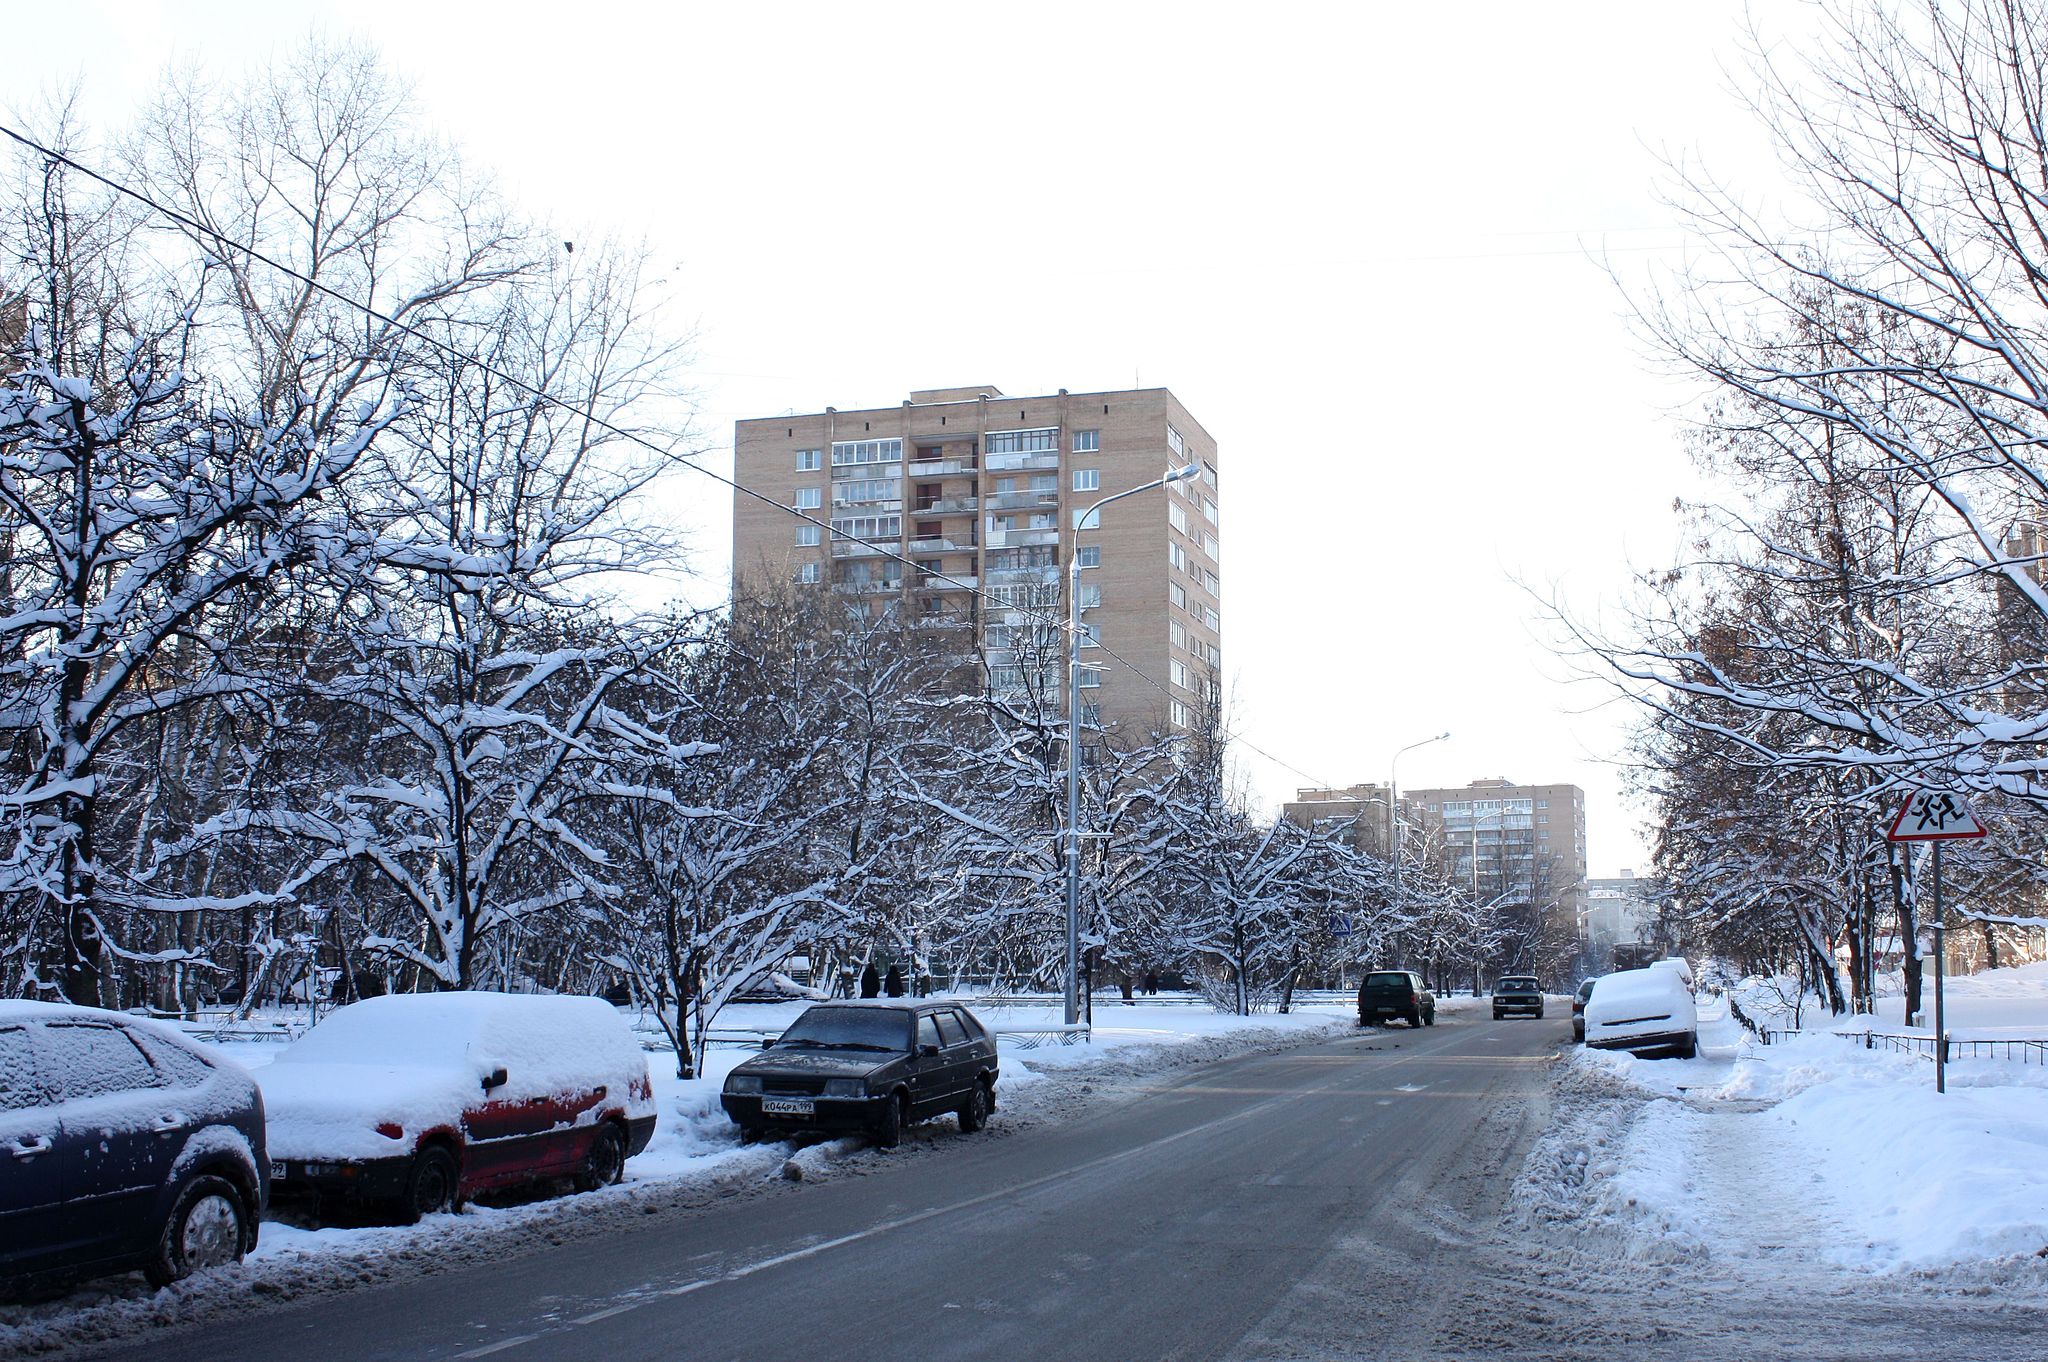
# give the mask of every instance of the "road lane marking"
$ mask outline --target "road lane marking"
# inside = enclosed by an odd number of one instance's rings
[[[509,1338],[454,1355],[456,1362],[465,1362],[469,1359],[479,1358],[537,1340],[540,1335],[528,1334]]]

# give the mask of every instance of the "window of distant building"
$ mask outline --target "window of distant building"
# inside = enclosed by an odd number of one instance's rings
[[[1173,604],[1177,607],[1185,609],[1187,605],[1187,600],[1184,588],[1179,583],[1169,583],[1169,594]]]
[[[796,528],[795,535],[795,541],[798,546],[818,546],[821,541],[821,532],[819,527],[814,525],[801,525]]]
[[[1076,563],[1082,569],[1099,568],[1101,559],[1101,550],[1099,546],[1088,546],[1077,549]]]
[[[902,439],[891,439],[839,442],[833,443],[831,461],[834,467],[875,463],[898,462],[902,457]]]
[[[1190,688],[1189,675],[1186,665],[1178,660],[1170,660],[1169,665],[1169,680],[1175,685],[1185,688]]]
[[[1101,587],[1096,585],[1085,585],[1079,588],[1078,601],[1079,608],[1089,609],[1100,608],[1102,601],[1102,594]]]
[[[1100,447],[1098,430],[1076,430],[1073,435],[1073,451],[1077,453],[1087,453],[1098,452]]]
[[[986,437],[986,452],[992,455],[1018,453],[1057,452],[1058,431],[1055,427],[1027,430],[991,432]]]
[[[1167,427],[1167,441],[1174,454],[1185,457],[1186,452],[1185,441],[1179,432],[1170,423]]]
[[[1073,490],[1079,492],[1090,492],[1100,490],[1100,469],[1076,469],[1073,473]]]
[[[794,503],[795,508],[801,510],[810,510],[819,509],[822,504],[822,489],[814,487],[796,489]]]
[[[817,449],[796,450],[795,459],[795,470],[801,472],[819,471],[822,467],[822,451]]]
[[[1077,669],[1078,684],[1081,689],[1094,688],[1101,686],[1102,673],[1099,667],[1082,667]]]
[[[1172,700],[1169,706],[1169,715],[1170,721],[1175,727],[1186,728],[1190,726],[1190,711],[1186,704],[1178,700]]]
[[[798,565],[795,576],[795,581],[801,584],[815,584],[821,580],[821,564],[814,561]]]
[[[1100,508],[1095,508],[1087,510],[1076,509],[1073,514],[1075,530],[1095,530],[1100,528]]]
[[[1184,509],[1176,502],[1169,500],[1167,506],[1169,522],[1178,532],[1187,533],[1188,523]]]

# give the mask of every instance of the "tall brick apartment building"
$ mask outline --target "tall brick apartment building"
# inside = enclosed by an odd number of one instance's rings
[[[1065,619],[1065,570],[1072,554],[1082,555],[1083,718],[1110,728],[1189,724],[1220,661],[1218,472],[1216,443],[1172,393],[1164,388],[1011,397],[990,386],[915,391],[899,406],[738,421],[735,428],[735,481],[773,503],[735,494],[734,590],[777,580],[816,584],[857,607],[967,625],[986,659],[992,688],[1017,689],[1030,669],[1046,669],[1049,693],[1063,695],[1064,652],[1054,623]],[[1118,500],[1085,526],[1077,522],[1091,504],[1192,462],[1200,478]],[[808,524],[780,508],[798,509],[830,527]]]

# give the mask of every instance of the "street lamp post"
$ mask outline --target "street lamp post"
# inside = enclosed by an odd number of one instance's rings
[[[1081,643],[1079,605],[1080,573],[1079,534],[1105,505],[1118,499],[1195,478],[1201,470],[1197,463],[1174,469],[1157,479],[1098,500],[1075,520],[1068,576],[1068,750],[1066,834],[1066,970],[1064,1022],[1071,1027],[1079,1021],[1079,873],[1080,847],[1079,819],[1080,721],[1079,680]]]
[[[1390,760],[1388,808],[1388,850],[1393,865],[1395,888],[1399,891],[1402,881],[1400,849],[1398,838],[1399,830],[1397,771],[1399,757],[1409,750],[1450,739],[1450,731],[1412,743],[1398,750]]]

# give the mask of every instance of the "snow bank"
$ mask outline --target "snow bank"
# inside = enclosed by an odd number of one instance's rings
[[[1617,1053],[1576,1051],[1560,1075],[1556,1123],[1532,1156],[1518,1195],[1522,1215],[1543,1223],[1564,1223],[1625,1258],[1653,1262],[1707,1257],[1865,1272],[1943,1269],[2005,1258],[2030,1263],[2048,1247],[2048,1069],[1992,1059],[1953,1063],[1946,1095],[1934,1092],[1932,1062],[1821,1033],[1762,1047],[1729,1020],[1724,1008],[1702,1005],[1700,1058],[1654,1061]],[[2048,1036],[2048,969],[2036,966],[1970,981],[1964,997],[1995,1002],[2005,1016]]]

